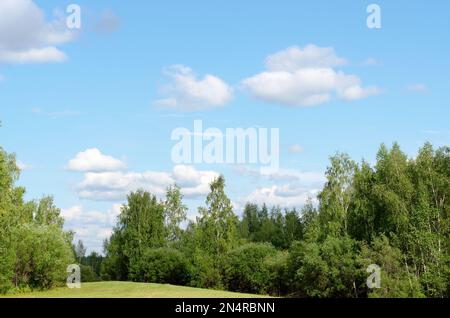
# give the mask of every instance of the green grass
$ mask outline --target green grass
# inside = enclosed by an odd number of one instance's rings
[[[128,282],[95,282],[91,283],[82,283],[81,289],[71,289],[64,287],[55,288],[47,291],[39,291],[10,295],[5,297],[34,298],[124,298],[243,298],[268,297],[258,295],[238,293],[223,291],[187,287],[164,284],[141,283]]]

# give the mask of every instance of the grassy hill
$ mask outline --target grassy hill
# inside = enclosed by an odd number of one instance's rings
[[[244,298],[267,297],[265,296],[230,292],[178,286],[163,284],[142,283],[128,282],[97,282],[93,283],[82,283],[81,289],[71,289],[64,287],[57,288],[46,291],[40,291],[6,296],[9,297],[34,298],[125,298]]]

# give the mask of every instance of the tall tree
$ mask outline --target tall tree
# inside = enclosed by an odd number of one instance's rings
[[[142,260],[145,253],[148,249],[162,247],[165,242],[164,213],[164,204],[158,200],[155,196],[144,190],[129,193],[126,204],[122,206],[117,225],[110,240],[106,242],[105,249],[107,252],[107,257],[104,270],[105,276],[113,276],[122,278],[126,277],[138,281],[142,279],[141,271],[143,267]],[[120,271],[120,274],[114,274],[114,269]]]
[[[181,237],[182,230],[181,230],[180,226],[182,222],[186,221],[186,214],[188,209],[186,205],[182,202],[183,196],[180,189],[177,185],[167,187],[166,195],[166,199],[164,205],[164,215],[166,230],[167,239],[169,242],[178,241]]]
[[[225,180],[223,176],[218,176],[210,185],[210,192],[206,199],[206,207],[199,208],[200,217],[198,219],[199,228],[201,235],[201,243],[204,249],[210,253],[219,256],[233,248],[236,243],[237,237],[237,218],[233,211],[233,208],[230,200],[225,193]]]
[[[63,228],[64,219],[60,215],[61,210],[55,206],[54,202],[53,197],[49,196],[45,196],[38,203],[35,214],[34,218],[38,224],[53,225],[58,226],[56,227]]]
[[[318,196],[320,204],[320,213],[319,217],[324,235],[331,235],[336,237],[347,233],[348,229],[348,214],[354,190],[353,185],[353,177],[356,167],[356,163],[350,159],[347,154],[338,153],[330,158],[331,166],[327,168],[326,175],[327,181],[323,189]]]

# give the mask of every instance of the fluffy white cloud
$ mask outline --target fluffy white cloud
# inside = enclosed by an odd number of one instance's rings
[[[64,218],[66,222],[70,224],[73,222],[78,224],[93,223],[98,223],[104,226],[112,226],[115,224],[116,218],[120,213],[121,204],[114,204],[110,210],[109,208],[106,212],[96,211],[97,210],[86,211],[82,205],[77,205],[61,210],[61,214]]]
[[[69,41],[74,38],[74,33],[65,26],[65,21],[64,17],[60,16],[49,22],[46,21],[42,10],[31,0],[2,0],[0,3],[0,62],[9,63],[31,63],[60,62],[66,60],[66,55],[55,46]]]
[[[295,170],[285,169],[281,169],[266,176],[272,181],[283,181],[300,183],[305,184],[316,184],[314,185],[323,184],[326,180],[326,179],[323,173],[313,172],[304,172]]]
[[[238,171],[241,175],[248,175],[255,178],[259,184],[270,184],[267,186],[261,186],[246,196],[240,197],[236,202],[242,207],[248,202],[256,203],[260,205],[264,203],[269,206],[292,207],[300,207],[305,204],[308,199],[312,199],[315,203],[317,193],[322,187],[326,179],[323,173],[313,172],[306,172],[289,169],[279,169],[278,171],[267,174],[262,174],[259,170],[255,170],[244,167],[240,167]]]
[[[289,184],[284,185],[274,185],[270,187],[262,187],[257,189],[247,196],[240,201],[245,202],[249,202],[256,203],[260,205],[265,204],[269,206],[291,207],[301,207],[310,199],[314,202],[316,196],[319,190],[315,189],[301,188],[295,187]]]
[[[155,171],[139,172],[89,172],[84,175],[84,179],[77,185],[77,191],[80,198],[95,200],[104,200],[109,201],[123,200],[130,191],[134,191],[141,188],[150,192],[160,197],[164,195],[167,187],[168,186],[175,183],[179,185],[183,194],[188,198],[192,198],[207,194],[209,190],[209,185],[219,174],[213,171],[200,171],[190,166],[178,165],[173,168],[172,172],[159,172]]]
[[[70,160],[67,166],[67,169],[73,171],[87,171],[92,172],[109,171],[113,171],[125,169],[126,167],[125,163],[111,156],[103,155],[99,149],[95,148],[91,148],[77,154],[74,158]]]
[[[334,97],[344,100],[354,100],[363,98],[380,93],[377,87],[363,87],[360,79],[354,75],[348,75],[341,71],[336,71],[334,67],[345,64],[345,60],[337,56],[332,48],[322,48],[312,45],[308,45],[303,49],[296,47],[292,47],[269,56],[266,60],[266,71],[243,80],[242,85],[253,97],[262,100],[292,106],[312,106],[328,102]]]
[[[117,216],[120,214],[121,204],[115,204],[105,211],[91,210],[86,209],[83,205],[77,205],[67,208],[61,210],[61,214],[65,220],[65,229],[74,231],[76,240],[81,239],[89,251],[95,250],[100,253],[104,239],[109,238],[112,233],[112,230],[117,221]]]
[[[170,77],[171,83],[161,88],[161,92],[168,97],[155,101],[156,106],[186,111],[193,111],[223,106],[232,98],[233,92],[232,88],[222,80],[215,76],[207,74],[202,79],[198,79],[192,70],[188,67],[181,65],[173,65],[166,70],[166,75]]]
[[[346,64],[346,60],[337,56],[333,48],[325,47],[318,47],[314,45],[307,45],[304,49],[294,46],[268,56],[266,59],[266,66],[269,71],[285,71],[289,72],[293,70],[308,68],[325,68],[338,66]]]
[[[268,173],[261,173],[261,171],[257,169],[253,169],[243,166],[237,167],[237,172],[242,175],[247,175],[251,176],[255,178],[263,178],[273,182],[283,182],[296,183],[309,184],[320,185],[324,183],[326,179],[323,173],[316,172],[300,171],[292,169],[279,169],[276,171]]]

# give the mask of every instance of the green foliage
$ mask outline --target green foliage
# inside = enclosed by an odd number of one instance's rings
[[[309,297],[448,297],[450,287],[450,238],[449,204],[450,190],[450,148],[444,147],[436,150],[429,144],[424,145],[415,159],[409,159],[395,143],[390,150],[382,144],[378,152],[376,163],[372,166],[364,161],[360,164],[351,160],[348,155],[339,153],[332,157],[330,166],[326,172],[327,181],[318,196],[318,204],[308,201],[298,214],[296,209],[269,208],[264,204],[261,208],[251,202],[245,206],[241,221],[238,220],[225,193],[225,182],[222,176],[213,181],[205,206],[199,209],[200,217],[183,231],[179,228],[184,212],[177,215],[176,211],[184,211],[181,194],[177,188],[169,188],[163,210],[144,225],[156,221],[158,226],[140,228],[147,236],[137,235],[136,222],[120,222],[106,247],[107,256],[102,269],[109,268],[109,278],[142,279],[140,272],[147,262],[142,251],[150,249],[154,256],[154,249],[169,246],[176,249],[185,256],[190,278],[188,285],[199,287],[224,288],[240,291]],[[366,286],[367,266],[375,263],[381,267],[381,289],[370,289]],[[153,198],[148,205],[159,211],[159,203]],[[131,267],[133,256],[138,264],[135,277]],[[142,237],[143,244],[137,244],[137,237]],[[165,222],[161,231],[161,218]],[[167,233],[162,239],[160,233]]]
[[[348,237],[336,238],[329,235],[323,243],[315,242],[298,242],[294,243],[290,250],[288,265],[288,270],[291,281],[291,291],[297,296],[306,297],[358,297],[361,293],[360,289],[363,283],[365,275],[359,261],[358,254],[358,247],[357,242]]]
[[[121,231],[116,227],[114,231],[109,240],[105,240],[104,245],[104,249],[106,256],[103,260],[101,266],[101,275],[100,275],[103,280],[128,280],[128,270],[129,264],[128,257],[124,253],[123,247],[124,245],[124,239]]]
[[[72,233],[63,232],[63,219],[51,196],[44,197],[37,201],[26,202],[24,198],[25,188],[14,186],[20,172],[15,163],[15,157],[0,149],[0,292],[7,292],[14,288],[25,290],[47,288],[64,282],[66,266],[73,262],[75,253],[82,266],[82,281],[91,281],[99,279],[128,280],[188,285],[206,288],[225,288],[237,291],[306,297],[450,297],[450,147],[435,149],[427,142],[413,159],[409,159],[395,143],[390,150],[383,144],[378,151],[376,163],[371,165],[364,161],[359,164],[351,160],[348,155],[339,153],[332,157],[330,166],[326,172],[327,181],[317,197],[317,205],[311,199],[300,210],[247,204],[239,221],[225,192],[225,181],[222,175],[211,183],[205,206],[199,209],[199,217],[185,229],[181,228],[187,212],[180,189],[175,185],[167,189],[165,200],[159,200],[153,195],[143,190],[130,193],[118,219],[112,235],[104,244],[105,258],[95,253],[85,257],[85,249],[81,241],[76,247],[71,247]],[[371,263],[381,267],[381,288],[370,289],[366,286],[367,268]]]
[[[281,296],[287,294],[289,290],[289,278],[288,267],[289,251],[276,251],[273,255],[269,255],[264,259],[264,263],[265,267],[267,267],[269,275],[269,286],[266,292],[271,295]]]
[[[193,287],[206,288],[222,289],[223,287],[221,271],[220,271],[222,259],[217,260],[211,255],[204,253],[201,249],[196,249],[193,253],[189,255],[189,270],[191,279],[189,285]]]
[[[0,275],[0,292],[5,293],[12,289],[27,289],[32,288],[39,289],[48,288],[65,282],[67,266],[74,262],[71,246],[71,234],[62,231],[63,220],[60,216],[60,210],[54,206],[53,197],[45,197],[37,202],[26,202],[22,199],[26,189],[19,187],[14,187],[20,172],[15,163],[15,157],[7,153],[0,147]]]
[[[168,187],[166,194],[166,200],[164,206],[164,215],[166,230],[166,239],[171,242],[180,240],[182,233],[180,226],[180,224],[186,220],[187,206],[183,204],[182,200],[183,198],[180,189],[177,185],[172,186]]]
[[[290,210],[285,208],[284,213],[277,207],[272,208],[269,215],[267,207],[264,204],[260,210],[257,205],[248,203],[244,209],[242,220],[239,226],[241,236],[247,240],[253,242],[269,242],[278,249],[288,249],[293,242],[302,238],[304,228],[298,212],[294,209]]]
[[[271,275],[269,263],[265,263],[267,258],[275,255],[276,251],[272,245],[265,243],[248,243],[250,244],[243,245],[229,252],[225,259],[223,270],[224,274],[223,275],[224,284],[228,290],[234,291],[254,293],[258,293],[262,294],[267,293],[271,290]]]
[[[25,224],[17,227],[12,231],[12,245],[11,247],[14,252],[14,273],[12,280],[15,287],[21,287],[28,286],[32,288],[49,288],[65,281],[66,276],[66,269],[68,265],[74,262],[72,251],[70,244],[66,237],[62,236],[59,228],[53,225]]]
[[[220,176],[211,183],[210,188],[210,192],[206,199],[206,207],[199,208],[200,217],[198,219],[198,237],[201,249],[209,254],[218,257],[222,255],[234,247],[237,241],[237,217],[233,212],[233,208],[230,200],[224,192],[225,182],[223,176]]]
[[[420,284],[417,278],[410,272],[411,270],[405,261],[404,256],[400,250],[390,245],[389,240],[386,236],[382,235],[380,237],[376,237],[370,246],[364,245],[361,252],[362,264],[365,267],[371,264],[377,264],[381,269],[381,280],[380,289],[376,288],[368,291],[370,297],[398,297],[402,298],[411,297],[422,297],[423,295]]]
[[[57,227],[62,229],[64,220],[60,215],[60,209],[55,206],[52,196],[47,196],[42,198],[38,203],[34,215],[35,223],[43,225],[54,225]]]
[[[141,277],[143,282],[162,283],[178,285],[185,285],[189,280],[189,272],[188,265],[183,254],[179,251],[171,248],[162,247],[164,248],[150,249],[146,250],[140,261],[142,262],[141,269]]]
[[[101,273],[101,267],[104,257],[94,251],[92,251],[89,255],[82,258],[81,263],[84,265],[91,267],[93,271],[97,277],[100,277]]]
[[[109,272],[113,275],[119,278],[125,277],[137,281],[141,280],[142,264],[141,259],[145,250],[149,248],[155,248],[163,246],[165,237],[164,218],[164,205],[148,192],[139,190],[128,195],[127,204],[122,207],[118,225],[114,231],[115,233],[107,245],[106,250],[112,252],[109,259],[105,262],[105,265],[113,268],[105,268],[105,273]],[[115,273],[115,269],[120,269],[119,273]]]
[[[353,182],[353,176],[357,165],[345,154],[339,153],[330,158],[331,165],[326,172],[327,181],[323,190],[319,193],[318,197],[320,204],[320,209],[319,220],[323,235],[327,235],[338,236],[347,233],[348,219],[348,215],[354,191]]]
[[[96,274],[91,266],[80,264],[81,278],[81,282],[93,282],[100,281],[100,279],[98,275]]]

